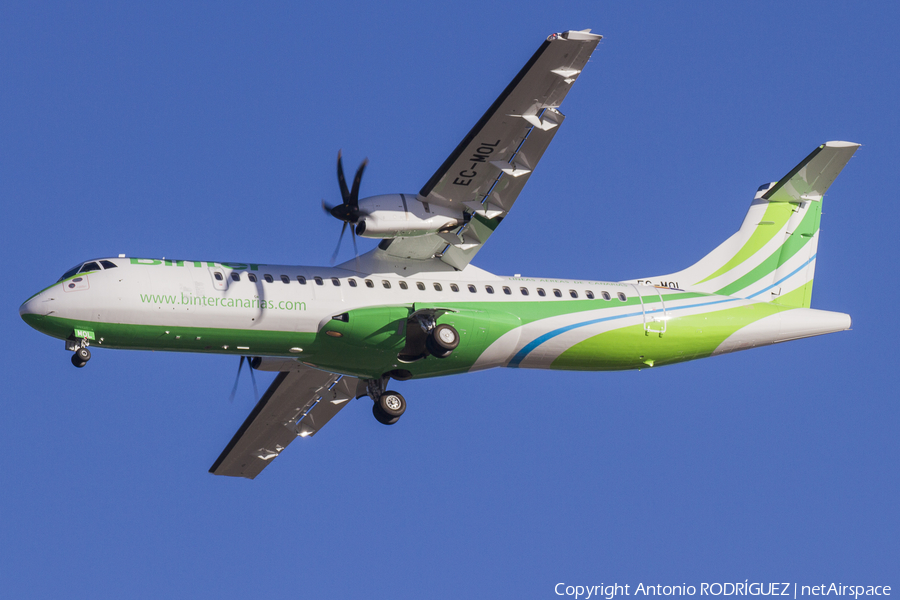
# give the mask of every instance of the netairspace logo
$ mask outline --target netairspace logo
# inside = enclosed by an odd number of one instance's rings
[[[571,585],[564,582],[556,584],[554,591],[557,596],[566,596],[579,600],[601,599],[612,600],[618,596],[784,596],[795,599],[802,596],[839,596],[852,597],[856,600],[862,596],[891,596],[891,587],[879,585],[846,585],[839,583],[812,585],[800,585],[796,583],[766,583],[752,582],[748,579],[742,582],[702,583],[696,586],[683,583],[679,585],[647,584],[640,583],[635,586],[628,584]]]

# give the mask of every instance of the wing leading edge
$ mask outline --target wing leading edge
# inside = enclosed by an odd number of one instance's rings
[[[558,108],[602,37],[585,30],[551,35],[541,46],[420,191],[417,199],[423,203],[453,207],[472,216],[466,224],[452,232],[386,240],[373,252],[383,254],[373,258],[428,259],[437,257],[454,268],[461,269],[467,265],[503,218],[507,215],[565,117]]]
[[[213,474],[253,479],[297,437],[312,436],[355,396],[359,382],[356,378],[338,375],[316,370],[294,362],[289,371],[281,371],[221,454],[209,470]]]

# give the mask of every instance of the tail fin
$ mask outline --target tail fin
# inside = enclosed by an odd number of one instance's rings
[[[739,231],[695,264],[677,273],[638,281],[647,283],[760,300],[795,307],[809,307],[815,269],[822,201],[825,192],[858,148],[860,144],[838,141],[832,141],[821,145],[778,182],[763,185],[759,189]]]

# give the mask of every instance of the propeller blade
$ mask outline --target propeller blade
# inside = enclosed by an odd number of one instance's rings
[[[339,251],[342,239],[347,228],[347,222],[345,221],[342,227],[342,229],[337,246],[331,259],[331,264],[334,264]]]
[[[356,238],[355,228],[351,228],[351,234],[354,248],[355,260],[355,267],[357,272],[359,272],[359,254],[357,245]]]
[[[342,163],[342,154],[340,149],[338,153],[337,166],[337,171],[341,194],[343,203],[347,204],[348,198],[350,194],[348,190],[344,174]]]
[[[255,378],[254,369],[251,363],[250,359],[248,359],[248,367],[250,371],[254,389],[256,402],[259,403],[259,396],[257,384]]]
[[[358,197],[361,178],[369,160],[366,157],[359,167],[354,178],[352,189],[350,193],[350,198],[352,206],[358,209]]]
[[[238,384],[240,375],[244,361],[245,357],[241,355],[239,365],[236,378],[230,397],[229,402],[233,403],[237,389]]]
[[[348,190],[343,168],[342,157],[342,151],[339,150],[337,161],[337,175],[342,198],[342,204],[330,207],[322,199],[322,209],[343,222],[342,230],[335,250],[331,260],[331,265],[335,263],[348,224],[357,224],[364,213],[359,210],[359,192],[361,180],[368,163],[367,158],[362,161],[355,174],[351,190]],[[355,227],[351,227],[351,234],[357,263],[359,254],[356,239]]]

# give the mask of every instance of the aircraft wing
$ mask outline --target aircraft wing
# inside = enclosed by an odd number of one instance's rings
[[[298,436],[303,437],[312,436],[357,394],[358,379],[320,371],[294,362],[289,370],[280,372],[209,471],[213,474],[253,479]]]
[[[378,247],[386,256],[407,259],[430,259],[436,256],[456,269],[464,268],[508,212],[564,119],[558,108],[602,37],[585,30],[551,35],[543,44],[419,192],[418,201],[465,210],[473,217],[457,231],[421,236],[386,240]]]

